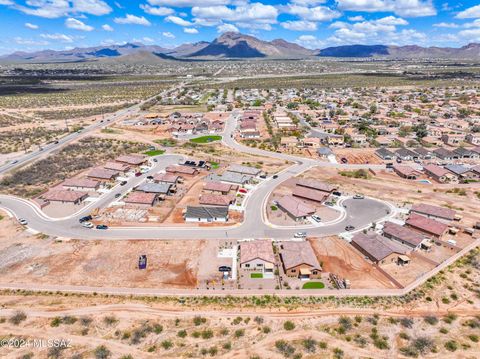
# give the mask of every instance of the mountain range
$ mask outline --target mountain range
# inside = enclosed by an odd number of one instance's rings
[[[424,58],[437,59],[451,59],[480,60],[480,44],[472,43],[459,48],[423,47],[415,45],[401,46],[375,45],[346,45],[314,50],[308,49],[296,44],[280,39],[269,41],[261,40],[253,36],[232,32],[226,32],[211,42],[204,41],[190,44],[184,44],[172,49],[169,49],[154,45],[146,45],[139,43],[129,43],[122,45],[100,46],[60,51],[46,50],[31,53],[23,52],[17,52],[0,57],[0,60],[10,62],[61,62],[84,61],[99,61],[112,60],[130,62],[145,62],[191,60],[246,59],[298,59],[322,57],[355,58],[419,59]]]

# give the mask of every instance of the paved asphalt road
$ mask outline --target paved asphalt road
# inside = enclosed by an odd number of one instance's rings
[[[28,222],[28,227],[39,232],[64,237],[73,237],[81,239],[171,239],[254,238],[261,238],[270,237],[282,239],[291,238],[294,233],[301,230],[306,231],[309,236],[323,236],[342,233],[347,225],[352,225],[358,229],[366,226],[385,217],[391,209],[386,203],[367,198],[362,200],[348,199],[343,203],[346,207],[346,215],[343,220],[335,224],[318,227],[279,228],[268,225],[263,217],[267,199],[274,188],[284,181],[305,171],[314,166],[329,166],[351,168],[367,167],[363,165],[342,165],[302,158],[280,153],[274,153],[241,145],[234,140],[233,135],[236,128],[236,121],[237,115],[235,112],[227,123],[223,140],[224,144],[240,152],[245,152],[256,155],[273,157],[294,163],[293,165],[278,174],[278,178],[265,181],[258,186],[249,198],[246,205],[244,222],[240,225],[204,228],[180,226],[176,227],[159,227],[110,228],[106,230],[95,230],[83,228],[77,220],[95,208],[105,206],[112,202],[117,193],[124,193],[136,186],[149,175],[157,172],[172,164],[177,163],[182,159],[180,155],[165,155],[157,157],[158,161],[150,171],[142,176],[131,178],[126,186],[119,186],[73,216],[67,218],[57,219],[49,218],[35,206],[28,201],[8,196],[0,195],[0,206],[8,209],[19,218],[25,218]]]

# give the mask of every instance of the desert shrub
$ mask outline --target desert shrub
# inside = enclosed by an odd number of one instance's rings
[[[161,342],[161,345],[163,349],[167,350],[173,347],[173,342],[170,340],[165,340]]]
[[[447,350],[453,352],[457,350],[458,349],[458,345],[456,341],[452,340],[445,342],[444,346]]]
[[[22,311],[16,311],[9,319],[9,321],[11,324],[18,325],[27,318],[26,314]]]
[[[110,358],[112,353],[111,352],[108,348],[103,345],[102,345],[95,348],[94,353],[95,358],[98,359],[106,359]]]
[[[400,323],[403,327],[408,328],[412,328],[414,322],[413,319],[404,317],[400,319]]]
[[[307,352],[313,353],[316,351],[317,341],[311,338],[307,338],[302,341],[302,345]]]
[[[195,326],[200,326],[202,324],[206,323],[206,318],[200,316],[196,316],[193,318],[193,322]]]
[[[286,357],[289,357],[293,355],[295,351],[295,348],[287,342],[284,340],[278,340],[275,342],[275,346],[278,351],[283,355]]]
[[[177,336],[181,338],[185,338],[187,335],[187,334],[186,330],[180,330],[177,334]]]
[[[439,320],[438,319],[437,317],[433,316],[426,316],[424,319],[425,322],[431,325],[433,325],[437,324]]]
[[[291,321],[286,321],[283,326],[285,330],[290,331],[294,329],[295,329],[295,324]]]
[[[239,338],[244,336],[245,334],[245,330],[243,329],[237,329],[234,333],[235,338]]]

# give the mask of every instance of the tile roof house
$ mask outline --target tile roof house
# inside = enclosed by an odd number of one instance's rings
[[[358,250],[376,264],[385,264],[393,262],[402,263],[402,256],[408,253],[407,248],[395,242],[375,233],[370,234],[366,234],[362,232],[358,232],[352,239],[351,244]]]
[[[444,148],[438,148],[433,151],[436,157],[437,157],[444,160],[451,160],[455,158],[458,158],[458,156],[452,152]]]
[[[129,164],[116,162],[110,161],[112,162],[108,162],[103,166],[105,169],[118,171],[119,172],[124,172],[122,173],[128,172],[131,168]]]
[[[84,192],[67,190],[58,190],[53,189],[39,196],[46,201],[53,202],[70,203],[77,204],[81,203],[84,199],[88,197],[88,194]]]
[[[430,218],[432,217],[434,218],[441,219],[449,221],[453,221],[456,215],[456,211],[448,208],[442,207],[426,204],[420,203],[422,204],[414,204],[409,212],[420,214]]]
[[[297,186],[293,189],[292,195],[295,197],[299,197],[300,198],[318,202],[322,203],[324,201],[328,198],[328,194],[324,192],[305,187]]]
[[[136,192],[131,192],[124,200],[125,203],[134,205],[147,206],[153,206],[157,200],[158,198],[158,194],[156,193],[152,193],[140,192],[134,191]]]
[[[169,166],[165,169],[167,173],[175,174],[188,175],[193,176],[198,174],[199,172],[196,168],[185,166],[175,165],[171,165],[173,166]]]
[[[308,188],[324,192],[328,194],[331,193],[336,190],[336,188],[326,183],[315,180],[301,178],[297,180],[296,185],[297,186],[305,187]]]
[[[409,166],[403,165],[394,165],[393,168],[394,172],[401,177],[407,179],[416,180],[421,174],[422,173]]]
[[[146,156],[140,155],[123,155],[116,158],[115,161],[126,164],[131,165],[137,166],[142,164],[146,162],[147,160]]]
[[[304,219],[309,216],[315,213],[315,208],[308,205],[304,202],[292,196],[287,195],[278,200],[278,206],[288,214],[295,220]]]
[[[418,159],[418,154],[406,148],[400,148],[395,152],[396,156],[396,157],[401,158],[401,159],[406,161],[410,161],[414,159]]]
[[[429,164],[429,165],[424,166],[423,171],[424,169],[425,174],[436,181],[440,183],[457,183],[459,179],[457,175],[456,175],[444,168],[433,164]]]
[[[103,168],[98,167],[93,169],[87,174],[87,177],[97,179],[103,181],[111,181],[113,180],[119,176],[119,172],[117,171],[105,169]]]
[[[285,273],[287,276],[307,279],[308,278],[319,278],[321,275],[322,268],[309,242],[307,241],[289,241],[287,242],[281,242],[280,249],[280,256]]]
[[[187,207],[184,217],[186,222],[228,222],[228,207],[220,206],[222,207],[188,206]]]
[[[412,212],[406,222],[406,225],[414,229],[436,238],[440,238],[444,235],[448,228],[447,224],[434,220]]]
[[[273,251],[272,242],[267,240],[256,240],[254,241],[248,241],[240,243],[240,268],[248,270],[257,270],[267,272],[273,272],[275,261],[275,256]]]
[[[212,181],[210,182],[206,182],[204,186],[204,191],[215,192],[221,193],[224,194],[228,194],[232,189],[236,189],[239,187],[231,184],[219,182]]]
[[[100,182],[97,181],[84,178],[72,178],[64,181],[61,185],[63,188],[81,191],[93,191],[98,190],[99,186],[100,186]]]
[[[419,248],[424,240],[424,236],[417,232],[413,230],[403,226],[396,223],[390,222],[388,221],[384,223],[383,234],[386,238],[394,239],[404,245],[406,245],[415,249]]]
[[[156,174],[153,179],[156,182],[161,183],[165,183],[176,184],[179,182],[180,178],[179,176],[169,173],[158,173],[160,174]]]
[[[199,203],[202,205],[223,206],[228,206],[232,204],[235,200],[235,197],[231,195],[208,194],[207,194],[203,194],[200,196]]]

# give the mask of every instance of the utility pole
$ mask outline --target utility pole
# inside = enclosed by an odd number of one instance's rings
[[[66,131],[69,132],[69,129],[67,120],[65,117],[65,121],[64,119],[65,123]]]

